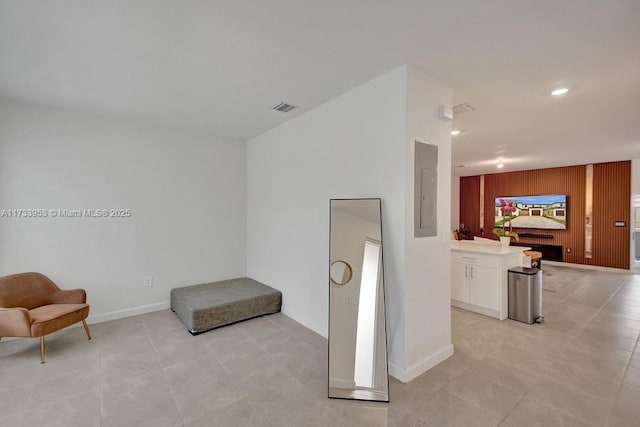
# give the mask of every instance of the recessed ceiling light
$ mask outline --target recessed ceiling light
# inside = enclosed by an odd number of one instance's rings
[[[451,133],[452,136],[455,136],[460,134],[460,130],[452,130]]]
[[[552,96],[559,96],[567,93],[570,90],[567,88],[560,88],[553,90],[551,93]]]
[[[505,165],[501,162],[497,164],[497,168],[500,169],[502,169],[504,166]]]

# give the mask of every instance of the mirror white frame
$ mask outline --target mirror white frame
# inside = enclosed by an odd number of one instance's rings
[[[379,198],[359,199],[330,199],[329,305],[328,398],[389,402],[389,390],[383,258],[381,202]]]

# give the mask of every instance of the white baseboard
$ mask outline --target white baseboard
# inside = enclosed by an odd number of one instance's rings
[[[481,314],[501,320],[505,320],[500,318],[500,311],[480,306],[474,304],[463,302],[458,300],[452,299],[451,304],[452,306]]]
[[[170,304],[167,300],[166,302],[146,305],[99,314],[89,316],[87,320],[88,323],[99,323],[133,316],[158,311],[170,308]]]
[[[570,263],[546,260],[542,260],[542,269],[544,269],[544,265],[548,265],[562,267],[568,267],[585,269],[601,271],[605,272],[622,273],[629,273],[630,269],[622,269],[616,268],[591,265]]]
[[[389,374],[400,381],[406,383],[416,378],[443,361],[453,355],[454,351],[453,343],[425,358],[416,364],[405,370],[392,363],[389,363]]]

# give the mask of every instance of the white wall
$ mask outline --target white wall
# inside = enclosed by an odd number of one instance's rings
[[[92,320],[104,320],[168,306],[170,288],[245,275],[246,239],[246,144],[164,129],[142,126],[76,113],[3,101],[0,105],[0,209],[36,208],[43,209],[123,208],[132,210],[132,218],[59,218],[33,219],[0,217],[0,275],[26,271],[42,271],[63,288],[83,287],[87,290]],[[153,275],[153,287],[143,287],[143,277]]]
[[[247,219],[248,245],[247,271],[249,276],[283,291],[283,312],[322,335],[327,336],[328,310],[329,198],[382,197],[385,284],[387,293],[387,322],[390,350],[389,361],[404,362],[404,291],[404,164],[406,89],[406,67],[401,67],[352,90],[313,110],[250,140],[247,147],[248,189]]]
[[[247,149],[248,159],[248,252],[247,267],[248,275],[283,291],[283,312],[323,335],[327,335],[328,285],[328,219],[330,198],[382,197],[385,277],[390,373],[403,381],[412,379],[451,354],[449,260],[451,189],[451,157],[450,124],[437,119],[438,105],[451,105],[451,92],[447,87],[412,68],[403,66],[377,78],[307,113],[249,141]],[[439,237],[413,239],[413,143],[416,139],[439,146],[438,199]]]
[[[451,107],[452,93],[450,88],[413,67],[408,67],[407,104],[406,167],[405,175],[406,213],[405,225],[406,263],[406,316],[405,325],[406,357],[402,380],[411,380],[453,354],[451,335],[450,292],[450,251],[449,244],[451,237],[451,122],[441,120],[438,116],[439,106]],[[415,140],[438,146],[437,218],[438,224],[438,237],[413,238],[414,174]]]

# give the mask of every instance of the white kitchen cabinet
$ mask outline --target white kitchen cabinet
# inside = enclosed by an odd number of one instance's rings
[[[501,248],[497,245],[483,244],[462,242],[452,242],[451,279],[451,300],[453,306],[476,312],[503,320],[507,317],[508,311],[507,287],[508,269],[522,265],[523,251],[528,249],[520,247]]]
[[[476,265],[469,266],[470,288],[470,303],[498,311],[500,310],[500,288],[495,284],[500,282],[500,271],[496,268],[492,268]]]
[[[499,288],[494,284],[500,281],[500,273],[498,269],[478,265],[456,262],[452,262],[452,285],[451,296],[452,300],[468,303],[489,308],[495,310],[499,310]]]
[[[470,302],[468,272],[468,266],[465,264],[457,262],[452,262],[451,282],[452,280],[451,296],[452,300],[456,300],[464,302]]]

